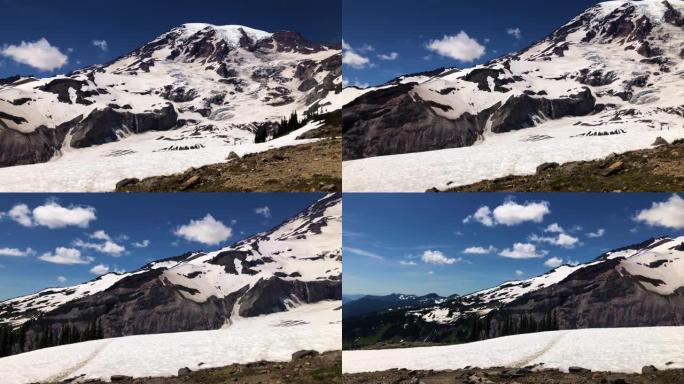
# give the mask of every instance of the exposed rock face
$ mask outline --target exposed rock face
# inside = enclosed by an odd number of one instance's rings
[[[121,112],[108,107],[101,110],[95,110],[82,121],[77,124],[72,131],[72,136],[70,145],[75,148],[82,148],[102,144],[109,142],[116,141],[120,134],[141,133],[153,130],[163,131],[176,127],[178,116],[173,106],[169,103],[167,106],[149,113],[142,113],[136,114],[128,112]]]
[[[396,305],[393,309],[345,319],[344,342],[359,348],[355,340],[363,340],[398,341],[466,342],[515,334],[563,329],[660,326],[684,326],[684,282],[678,272],[682,266],[681,238],[664,237],[612,250],[587,263],[574,266],[561,266],[543,275],[526,280],[507,282],[499,286],[464,296],[450,297],[439,304],[419,305]]]
[[[589,89],[565,98],[549,99],[524,94],[510,97],[503,105],[497,103],[475,115],[466,112],[454,120],[435,113],[435,109],[450,110],[449,106],[423,100],[407,91],[413,87],[410,83],[394,87],[370,92],[349,103],[343,110],[343,132],[345,138],[343,146],[343,159],[348,160],[377,156],[416,152],[467,146],[472,145],[483,133],[487,123],[491,118],[491,132],[499,133],[536,126],[534,118],[543,117],[555,119],[567,116],[582,116],[593,112],[596,100]]]
[[[401,85],[390,89],[373,91],[355,100],[343,108],[343,158],[347,160],[368,157],[472,145],[483,130],[485,122],[490,112],[486,112],[478,116],[464,116],[454,122],[435,113],[430,103],[422,100],[416,102],[406,91],[411,85]]]
[[[284,280],[278,277],[273,277],[268,279],[259,281],[256,285],[242,296],[239,312],[241,316],[249,317],[287,310],[287,308],[282,299],[284,297],[289,297],[297,300],[303,303],[314,303],[323,300],[341,300],[341,282],[332,280],[305,282],[294,280]]]
[[[502,133],[543,125],[549,120],[597,114],[603,115],[638,105],[652,115],[657,112],[656,103],[671,97],[673,90],[654,88],[652,84],[667,84],[679,81],[666,73],[673,72],[682,54],[680,44],[684,20],[681,2],[674,3],[658,0],[602,2],[588,9],[541,40],[521,50],[470,68],[442,68],[432,71],[402,76],[377,87],[371,87],[344,108],[344,160],[468,146],[482,139],[486,141],[489,133]],[[625,62],[637,64],[626,71]],[[584,58],[581,65],[577,60],[578,56]]]
[[[503,106],[495,111],[492,117],[492,132],[498,133],[531,127],[535,125],[534,117],[544,116],[552,119],[556,119],[567,116],[583,116],[593,112],[596,100],[589,89],[585,87],[585,90],[577,94],[564,98],[556,99],[536,98],[525,94],[509,98]]]
[[[325,300],[341,300],[341,198],[339,194],[330,194],[270,231],[253,236],[216,252],[193,252],[150,263],[131,273],[105,275],[78,286],[43,290],[37,294],[0,302],[0,330],[8,323],[13,330],[11,354],[64,343],[80,340],[142,334],[216,329],[230,323],[232,316],[249,317],[284,311],[299,303],[313,303]]]
[[[25,133],[4,127],[0,123],[0,167],[28,164],[49,161],[60,149],[63,141],[67,132],[81,121],[82,117],[79,116],[73,120],[60,125],[53,129],[42,126],[30,133]]]
[[[176,134],[183,140],[216,139],[226,143],[242,142],[251,133],[254,126],[277,123],[281,117],[297,112],[340,109],[328,96],[341,91],[341,53],[339,44],[321,44],[309,41],[298,33],[285,31],[272,33],[236,25],[221,26],[191,23],[176,27],[129,53],[102,65],[95,65],[52,78],[13,77],[0,79],[0,129],[17,131],[0,135],[13,138],[9,144],[1,143],[0,147],[23,152],[2,152],[0,166],[47,161],[63,145],[61,138],[72,137],[65,145],[80,148],[103,144],[122,139],[129,135],[153,130],[162,131],[178,128],[196,129],[193,135]],[[58,128],[81,115],[84,120],[66,134]],[[149,149],[154,152],[163,148]]]

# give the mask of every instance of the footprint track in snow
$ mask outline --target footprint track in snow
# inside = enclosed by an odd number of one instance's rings
[[[85,359],[71,367],[53,376],[46,381],[50,382],[60,382],[65,380],[73,376],[77,372],[84,367],[98,356],[113,340],[110,339],[105,341],[99,346],[88,356]]]

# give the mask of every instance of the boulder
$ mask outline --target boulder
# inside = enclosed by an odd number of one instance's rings
[[[184,376],[190,374],[192,371],[187,367],[183,367],[185,368],[180,368],[178,371],[178,376]]]
[[[134,184],[140,181],[139,179],[135,178],[126,178],[116,183],[115,187],[117,190],[121,188],[125,187],[129,185]]]
[[[657,137],[653,144],[654,146],[669,145],[669,143],[663,138],[659,136],[660,137]]]
[[[586,368],[575,366],[571,366],[568,368],[568,372],[570,373],[579,374],[584,374],[591,373],[591,370]]]
[[[658,371],[658,370],[655,366],[651,365],[649,365],[642,367],[642,371],[641,369],[642,374],[652,374]]]
[[[127,381],[131,381],[133,378],[129,376],[121,375],[113,375],[110,377],[110,381],[115,382]]]
[[[314,357],[316,356],[320,353],[314,350],[301,350],[292,354],[292,360],[297,360],[309,357]]]
[[[538,173],[538,174],[548,170],[558,168],[559,166],[559,164],[555,162],[549,162],[539,165],[536,169],[536,173]]]

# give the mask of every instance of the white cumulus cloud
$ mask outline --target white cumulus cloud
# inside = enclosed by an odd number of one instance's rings
[[[516,270],[515,272],[516,276],[520,277],[524,275],[524,272],[520,270]]]
[[[508,258],[519,259],[540,258],[545,256],[548,252],[542,250],[538,250],[534,244],[526,243],[515,243],[512,248],[506,248],[498,254]]]
[[[486,226],[502,225],[511,226],[520,224],[529,221],[539,223],[543,221],[544,216],[550,213],[549,203],[545,201],[537,202],[527,202],[523,204],[519,204],[513,201],[507,201],[492,210],[487,206],[480,207],[475,213],[464,218],[462,222],[466,224],[474,220]]]
[[[544,262],[544,265],[551,268],[555,268],[561,266],[563,263],[563,259],[556,257],[552,257],[550,258]]]
[[[148,240],[144,240],[140,242],[135,242],[131,243],[132,246],[138,248],[145,248],[149,246],[151,242]]]
[[[571,235],[564,233],[560,233],[556,236],[540,236],[535,234],[529,235],[529,240],[532,241],[542,243],[546,243],[559,246],[566,248],[572,248],[579,243],[579,239]]]
[[[271,212],[270,207],[266,206],[262,207],[259,207],[255,208],[255,213],[262,216],[266,218],[270,218],[271,216]]]
[[[108,51],[108,44],[106,40],[94,40],[93,39],[92,44],[100,49],[104,52]]]
[[[103,275],[109,273],[110,270],[109,266],[102,264],[100,264],[95,266],[90,269],[90,272],[97,275]]]
[[[392,61],[397,59],[399,56],[400,55],[396,52],[390,52],[392,53],[385,54],[381,54],[377,55],[378,58],[382,60],[388,61]]]
[[[33,220],[36,225],[46,226],[51,229],[62,228],[69,226],[75,226],[83,228],[87,228],[92,220],[96,220],[95,208],[86,206],[76,206],[64,207],[55,202],[49,202],[33,209]]]
[[[594,232],[592,232],[586,233],[586,236],[590,238],[597,238],[602,237],[605,233],[605,229],[601,228],[600,228]]]
[[[30,208],[25,204],[16,204],[7,214],[10,218],[21,225],[27,227],[34,226]]]
[[[362,69],[371,64],[369,58],[362,55],[355,51],[352,46],[347,43],[343,40],[342,42],[343,52],[342,60],[343,64],[344,64],[356,69]]]
[[[62,276],[57,276],[57,280],[61,283],[65,283],[68,279],[66,277]]]
[[[212,215],[208,214],[201,220],[191,220],[189,224],[183,225],[179,227],[174,231],[175,235],[190,241],[198,242],[209,245],[216,245],[226,240],[232,236],[232,229],[224,225],[221,221],[217,221]]]
[[[68,57],[60,51],[58,47],[52,46],[47,39],[42,38],[34,42],[26,42],[22,41],[19,45],[6,45],[0,51],[0,55],[10,58],[19,63],[27,65],[42,71],[53,71],[62,67],[68,63]]]
[[[126,251],[126,248],[110,240],[107,240],[101,243],[86,242],[79,239],[76,239],[73,244],[74,246],[85,249],[92,249],[98,252],[106,254],[117,257]]]
[[[658,226],[676,229],[684,229],[684,200],[678,195],[674,193],[666,202],[653,202],[651,208],[645,209],[636,214],[635,221],[646,223],[651,226]]]
[[[94,258],[87,256],[83,256],[79,250],[73,248],[57,247],[54,253],[45,253],[39,257],[39,259],[48,262],[56,264],[70,265],[81,264],[88,264],[92,262]]]
[[[477,40],[470,37],[468,35],[465,31],[462,31],[457,34],[452,36],[446,35],[442,38],[437,40],[432,40],[428,43],[427,48],[432,51],[440,55],[458,60],[464,62],[471,62],[481,57],[485,54],[486,50],[485,46],[481,45]]]
[[[34,250],[30,248],[27,248],[23,250],[16,248],[0,248],[0,256],[13,257],[24,257],[35,254]]]
[[[515,28],[511,28],[507,29],[506,33],[513,36],[517,39],[519,39],[522,37],[522,33],[520,29],[521,28],[516,27]]]
[[[493,247],[495,246],[490,245],[490,246],[486,248],[479,246],[477,246],[469,247],[462,251],[463,253],[470,254],[488,254],[497,252],[497,248]]]
[[[111,238],[106,232],[102,230],[98,230],[90,235],[90,238],[100,240],[110,240]]]
[[[425,263],[439,265],[451,265],[462,261],[462,258],[450,258],[446,256],[440,251],[425,250],[420,259]]]

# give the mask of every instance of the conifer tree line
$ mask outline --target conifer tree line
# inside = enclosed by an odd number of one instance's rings
[[[52,326],[47,324],[41,325],[35,320],[25,323],[18,327],[14,327],[8,324],[0,324],[0,357],[7,356],[32,350],[104,338],[104,332],[100,320],[92,319],[85,328],[79,327],[72,323],[65,323],[60,326]]]
[[[379,342],[389,342],[399,340],[456,343],[474,342],[504,336],[529,333],[559,330],[560,326],[557,312],[552,309],[544,313],[515,313],[494,311],[482,316],[474,314],[461,318],[453,324],[442,325],[424,321],[418,316],[407,317],[401,312],[386,312],[379,315],[362,316],[345,320],[345,325],[343,329],[343,344],[345,348],[354,349],[370,346]]]
[[[275,127],[272,132],[273,134],[272,139],[284,136],[306,125],[310,121],[320,116],[321,114],[325,114],[325,110],[321,109],[312,109],[305,112],[303,119],[300,120],[299,114],[295,111],[290,114],[289,118],[283,117],[279,123]],[[269,131],[268,126],[264,125],[261,125],[255,134],[255,143],[262,143],[268,141]]]

